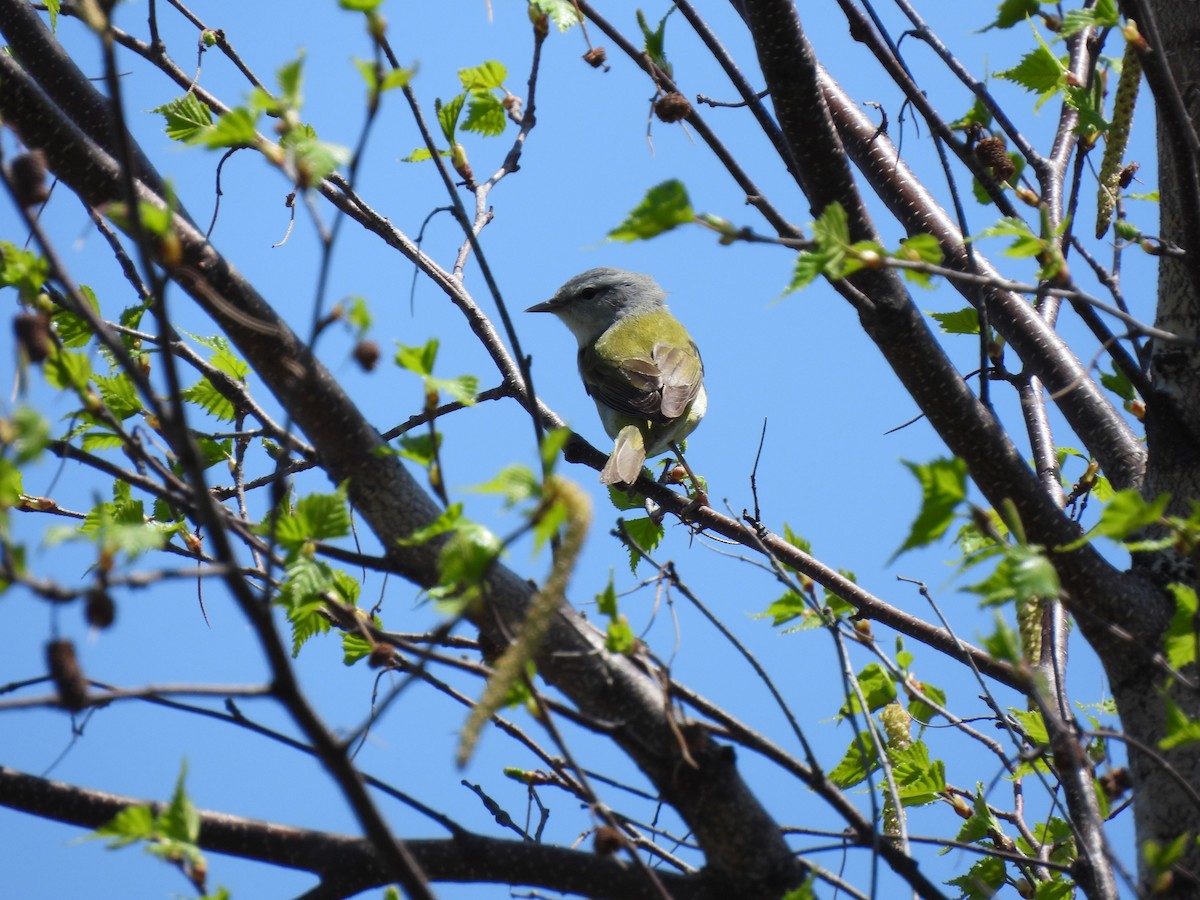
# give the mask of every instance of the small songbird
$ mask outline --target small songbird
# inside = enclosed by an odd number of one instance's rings
[[[645,460],[663,453],[692,433],[706,412],[707,398],[703,383],[703,365],[697,347],[682,324],[670,312],[664,300],[665,293],[651,276],[606,267],[591,269],[567,281],[549,300],[530,306],[526,312],[550,312],[559,317],[579,341],[578,366],[585,388],[594,400],[603,425],[616,444],[599,478],[603,484],[632,485],[640,474]]]

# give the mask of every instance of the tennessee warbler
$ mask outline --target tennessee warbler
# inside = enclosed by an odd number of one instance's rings
[[[566,282],[550,299],[527,308],[527,312],[552,312],[571,330],[578,342],[578,367],[587,393],[594,399],[601,420],[615,446],[599,478],[603,484],[634,484],[646,458],[661,455],[692,432],[706,412],[707,398],[702,382],[703,366],[697,347],[682,324],[672,315],[664,301],[665,293],[651,276],[605,267],[588,270]]]

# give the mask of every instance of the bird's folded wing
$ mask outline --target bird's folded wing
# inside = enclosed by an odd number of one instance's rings
[[[604,360],[590,347],[581,348],[579,355],[580,371],[589,394],[623,415],[655,421],[674,419],[682,415],[699,390],[702,381],[703,367],[694,343],[689,350],[657,343],[650,348],[649,355],[639,354],[624,358],[618,363]]]

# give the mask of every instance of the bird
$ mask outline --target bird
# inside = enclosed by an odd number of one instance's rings
[[[527,312],[550,312],[560,319],[578,340],[578,367],[585,389],[595,402],[599,417],[615,446],[599,476],[602,484],[629,487],[639,478],[645,460],[668,452],[694,431],[707,410],[707,396],[703,383],[703,363],[695,342],[665,303],[666,294],[652,276],[601,266],[576,275],[560,287],[550,299],[528,307]]]

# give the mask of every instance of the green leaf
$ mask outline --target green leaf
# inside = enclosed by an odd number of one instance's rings
[[[866,666],[856,677],[861,692],[868,706],[868,711],[874,712],[896,699],[897,694],[894,682],[885,669],[880,664],[872,663]],[[863,712],[857,693],[852,693],[847,697],[847,702],[837,714],[842,717]]]
[[[1004,831],[1002,824],[991,812],[988,807],[982,783],[977,783],[973,804],[973,811],[969,818],[965,821],[956,837],[956,841],[963,843],[969,843],[990,840],[993,835],[1002,835]],[[946,847],[939,853],[944,854],[949,852],[952,848]]]
[[[1115,540],[1122,540],[1150,525],[1159,522],[1163,517],[1171,496],[1167,494],[1161,494],[1152,501],[1146,501],[1136,489],[1127,489],[1119,492],[1103,510],[1100,520],[1095,527],[1095,533],[1109,537]]]
[[[647,553],[652,553],[661,541],[665,533],[662,524],[654,521],[648,517],[629,519],[624,520],[625,528],[635,543]],[[629,550],[631,572],[636,573],[637,565],[641,558],[633,549]]]
[[[181,397],[186,401],[196,404],[220,421],[231,422],[236,419],[237,413],[234,403],[219,390],[208,378],[204,377],[194,385],[181,392]]]
[[[892,556],[892,561],[908,550],[927,545],[941,538],[952,522],[959,506],[966,498],[967,467],[965,461],[957,457],[950,459],[939,459],[927,464],[919,464],[905,461],[904,465],[912,472],[921,486],[922,498],[921,510],[910,528],[910,533],[901,546]]]
[[[784,295],[800,290],[809,285],[825,272],[825,260],[820,254],[812,251],[803,251],[797,257],[792,278],[784,292]]]
[[[470,92],[481,91],[486,92],[496,88],[501,88],[507,76],[506,67],[500,62],[493,60],[489,60],[476,67],[465,68],[458,71],[458,75],[464,91]]]
[[[442,434],[438,432],[431,434],[427,432],[419,434],[407,433],[399,437],[399,448],[395,453],[401,457],[408,459],[426,468],[433,464],[442,441]]]
[[[695,222],[695,216],[685,187],[682,181],[671,179],[650,189],[642,200],[621,225],[609,232],[607,236],[610,240],[629,242],[653,238],[680,225]]]
[[[1060,593],[1060,582],[1055,568],[1045,553],[1035,546],[1029,545],[1018,545],[1007,549],[1006,558],[1012,561],[1011,580],[1014,597],[1018,602],[1034,598],[1056,598]]]
[[[453,503],[434,520],[406,537],[398,539],[397,543],[401,546],[418,546],[426,543],[438,536],[456,529],[463,520],[463,503]]]
[[[606,630],[606,647],[610,652],[627,655],[633,652],[637,645],[637,639],[625,615],[621,614],[609,620]]]
[[[1167,588],[1174,598],[1175,611],[1165,637],[1165,653],[1169,664],[1175,669],[1179,670],[1197,660],[1197,644],[1200,639],[1197,629],[1198,600],[1195,589],[1182,583],[1171,583]]]
[[[796,888],[789,890],[779,900],[816,900],[817,896],[814,889],[814,884],[816,880],[816,875],[814,874],[808,877],[803,884]]]
[[[1004,860],[992,857],[985,857],[972,865],[966,874],[945,882],[959,888],[961,900],[991,900],[1004,885],[1006,880],[1006,872]]]
[[[374,646],[370,640],[355,632],[346,631],[342,633],[343,655],[343,665],[351,666],[360,660],[369,656],[374,651]]]
[[[618,604],[618,600],[615,589],[612,573],[610,572],[609,578],[604,590],[595,597],[598,611],[600,614],[610,618],[619,614]]]
[[[943,313],[931,312],[930,315],[940,324],[942,333],[949,334],[961,334],[976,335],[980,333],[978,311],[973,307],[968,307],[949,313]]]
[[[998,7],[996,19],[983,30],[985,32],[994,28],[1007,29],[1038,13],[1040,6],[1040,0],[1003,0]]]
[[[436,116],[445,138],[451,144],[456,143],[455,136],[459,119],[466,99],[466,94],[460,94],[443,104],[439,99],[435,101],[435,110]]]
[[[547,16],[553,21],[560,32],[564,32],[580,22],[578,10],[572,0],[530,0],[530,7]]]
[[[212,127],[212,115],[210,109],[194,93],[190,92],[150,111],[163,115],[165,122],[165,132],[170,140],[182,142],[191,142],[199,137],[201,133]]]
[[[1076,896],[1075,883],[1069,880],[1051,880],[1038,882],[1035,887],[1033,900],[1071,900]]]
[[[998,605],[1012,601],[1020,602],[1034,598],[1057,598],[1061,589],[1057,573],[1044,551],[1034,545],[1005,545],[1001,548],[1002,556],[993,572],[984,580],[966,587],[966,591],[980,595],[982,605]]]
[[[482,582],[501,553],[503,546],[499,539],[483,525],[463,520],[455,529],[450,538],[442,548],[439,558],[441,585],[458,590],[474,587]]]
[[[130,377],[123,372],[110,377],[102,376],[96,376],[95,381],[104,402],[111,412],[120,420],[124,420],[142,410],[143,406],[141,399]]]
[[[258,139],[256,124],[259,114],[244,107],[237,107],[221,115],[215,125],[194,134],[186,142],[190,144],[201,145],[209,149],[254,147]]]
[[[344,319],[349,323],[359,337],[365,335],[371,328],[373,321],[367,300],[363,297],[358,295],[353,295],[343,300]]]
[[[198,435],[195,439],[201,458],[201,462],[204,468],[208,468],[219,463],[225,463],[233,459],[233,438],[224,439],[219,441]]]
[[[913,697],[909,703],[908,710],[913,719],[922,724],[930,723],[938,713],[930,704],[918,697]],[[921,691],[928,698],[942,708],[946,708],[947,695],[945,691],[929,683],[921,683]]]
[[[49,444],[51,440],[49,422],[35,409],[28,406],[19,406],[13,415],[12,424],[16,426],[16,437],[14,442],[15,454],[15,462],[20,466],[35,460]]]
[[[379,86],[379,90],[382,92],[398,88],[402,88],[407,86],[418,71],[415,65],[411,67],[398,67],[388,70]]]
[[[64,347],[76,349],[88,345],[93,335],[91,325],[82,317],[65,309],[58,309],[52,316],[52,323]],[[81,286],[80,291],[95,313],[99,316],[100,310],[99,303],[92,289],[86,286]]]
[[[888,753],[902,807],[926,805],[938,801],[946,789],[944,761],[930,759],[928,748],[924,742],[919,740],[902,749],[890,749]]]
[[[432,374],[440,342],[435,338],[429,340],[426,344],[409,346],[397,342],[397,352],[395,356],[395,363],[401,367],[424,377]]]
[[[299,109],[302,105],[301,89],[303,80],[303,69],[304,57],[302,53],[298,58],[289,61],[280,66],[276,73],[281,95],[281,99],[290,109]]]
[[[35,253],[23,250],[10,242],[4,240],[0,245],[0,287],[16,287],[24,300],[31,301],[46,282],[49,270],[47,262]]]
[[[212,347],[215,351],[209,361],[214,367],[238,381],[244,380],[249,373],[250,369],[247,363],[237,356],[229,342],[223,338],[217,337],[212,339]]]
[[[1049,744],[1049,735],[1041,712],[1037,710],[1022,710],[1010,708],[1009,713],[1020,725],[1022,731],[1029,743],[1035,746],[1045,746]]]
[[[0,510],[11,509],[18,504],[25,489],[20,471],[10,458],[0,455]],[[4,532],[4,526],[0,525],[0,533]],[[5,521],[0,519],[0,523]]]
[[[50,386],[59,390],[72,389],[79,392],[86,391],[92,372],[91,364],[87,354],[71,352],[65,349],[58,349],[49,356],[43,365],[43,375]]]
[[[636,18],[644,39],[644,51],[654,64],[669,76],[672,74],[672,67],[665,54],[665,29],[668,17],[676,10],[673,5],[659,22],[657,28],[652,30],[649,26],[641,9],[636,10]]]
[[[432,159],[432,155],[427,147],[420,147],[415,149],[406,157],[401,158],[401,162],[420,162]],[[448,155],[443,151],[442,155]]]
[[[344,536],[350,532],[351,523],[347,505],[345,485],[341,485],[334,494],[311,494],[300,499],[292,510],[282,512],[272,520],[267,517],[255,529],[258,534],[274,534],[274,539],[294,554],[302,549],[307,542]]]
[[[1004,217],[994,225],[986,229],[975,238],[997,236],[1014,238],[1013,243],[1004,250],[1004,254],[1017,258],[1034,257],[1046,250],[1047,242],[1033,232],[1028,224],[1019,218],[1011,217]]]
[[[1089,9],[1073,9],[1065,13],[1059,34],[1063,37],[1068,37],[1088,27],[1097,27],[1104,28],[1117,26],[1119,22],[1119,13],[1117,7],[1116,0],[1098,0],[1095,6]]]
[[[764,614],[772,618],[772,624],[777,627],[799,617],[811,617],[811,610],[804,597],[795,591],[789,590],[769,605]]]
[[[1145,841],[1141,847],[1142,855],[1146,862],[1148,869],[1157,874],[1167,873],[1181,858],[1194,838],[1189,832],[1183,832],[1164,845],[1152,840]]]
[[[540,453],[542,464],[547,471],[553,471],[562,450],[571,437],[571,432],[569,428],[564,427],[550,430],[544,435]],[[624,496],[624,492],[616,492]],[[614,491],[611,487],[610,493]]]
[[[981,98],[976,96],[967,112],[960,118],[950,123],[950,127],[956,130],[966,130],[976,125],[986,128],[990,126],[992,121],[992,116],[991,112]]]
[[[466,405],[472,405],[478,392],[479,381],[477,377],[472,375],[464,375],[451,379],[427,378],[426,383],[427,389],[436,389],[444,392],[456,400]]]
[[[491,93],[473,93],[470,98],[467,117],[462,126],[463,130],[487,136],[496,136],[504,132],[507,122],[506,112],[500,100]]]
[[[933,265],[940,265],[944,259],[940,244],[932,234],[918,234],[902,239],[900,248],[890,255],[894,258]],[[905,278],[924,287],[932,286],[932,275],[918,270],[902,268]]]
[[[346,10],[356,12],[370,13],[376,11],[382,4],[383,0],[338,0],[339,7]]]
[[[1060,89],[1064,82],[1064,77],[1067,71],[1066,63],[1054,54],[1045,44],[1041,43],[1039,47],[1026,54],[1017,66],[995,73],[998,77],[1014,82],[1029,91],[1042,95],[1042,101]]]
[[[1135,399],[1136,393],[1125,371],[1115,367],[1113,373],[1101,372],[1100,380],[1102,385],[1126,402],[1130,402]]]
[[[353,602],[341,589],[345,584],[344,579],[335,578],[335,572],[328,564],[303,555],[297,555],[290,560],[285,570],[286,578],[275,597],[275,603],[285,609],[288,620],[292,628],[292,656],[297,656],[304,644],[314,635],[330,631],[330,622],[325,613],[327,595],[332,595],[347,602]]]
[[[1190,718],[1168,695],[1164,699],[1167,708],[1166,723],[1166,736],[1157,743],[1160,750],[1169,750],[1200,741],[1200,721]]]
[[[130,806],[122,810],[108,822],[96,829],[90,836],[99,838],[108,837],[113,839],[106,845],[111,849],[117,849],[144,840],[151,840],[155,835],[153,810],[147,806]]]
[[[200,819],[197,810],[185,791],[186,762],[181,768],[170,804],[159,817],[158,824],[164,835],[175,840],[195,844],[199,836],[200,828]]]
[[[313,494],[300,498],[290,520],[297,523],[304,540],[322,540],[344,536],[350,533],[351,523],[348,509],[345,487],[341,486],[332,494]]]
[[[1019,665],[1022,661],[1019,638],[1016,633],[997,612],[995,616],[995,629],[992,634],[984,637],[982,641],[984,647],[991,655],[999,660]]]
[[[312,136],[306,134],[300,137],[289,136],[282,144],[288,151],[298,172],[303,176],[303,184],[314,184],[322,180],[340,167],[345,166],[351,158],[350,150],[343,146],[318,140]]]
[[[490,481],[469,489],[481,493],[501,495],[504,499],[506,508],[510,508],[518,504],[541,495],[541,484],[527,466],[513,464],[503,469]]]
[[[864,781],[868,775],[879,768],[879,757],[869,731],[864,731],[851,741],[843,758],[829,774],[830,780],[837,786],[843,789],[852,787]]]

